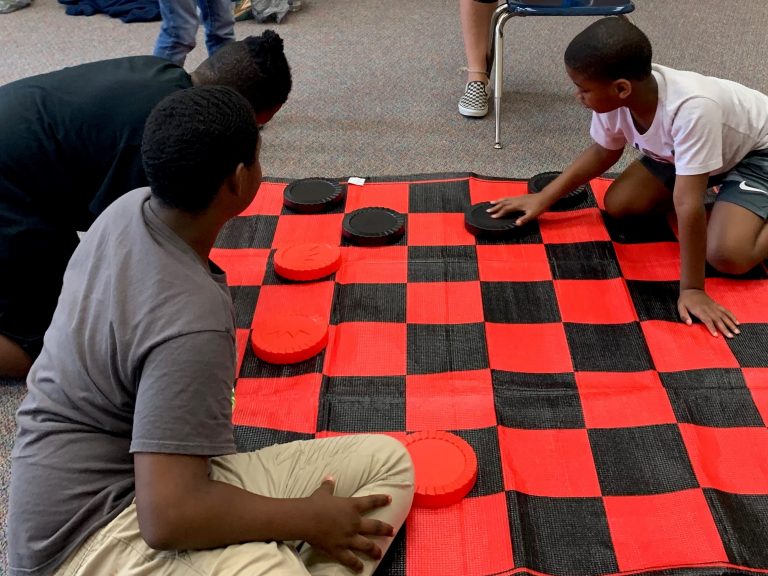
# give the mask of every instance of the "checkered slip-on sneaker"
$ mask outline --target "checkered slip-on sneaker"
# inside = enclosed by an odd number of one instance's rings
[[[458,108],[460,114],[467,117],[483,117],[487,114],[489,109],[488,105],[489,97],[486,86],[482,81],[473,81],[466,84],[465,92],[459,101]]]

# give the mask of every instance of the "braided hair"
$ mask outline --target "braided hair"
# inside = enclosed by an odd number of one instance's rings
[[[292,86],[291,72],[283,50],[283,41],[279,35],[271,30],[266,30],[259,36],[249,36],[243,40],[226,44],[200,65],[195,72],[201,85],[215,84],[228,86],[237,90],[248,100],[255,111],[260,112],[272,109],[285,103]]]
[[[144,168],[153,194],[167,205],[189,213],[200,213],[210,205],[222,184],[236,169],[240,163],[250,167],[255,160],[259,134],[252,108],[244,97],[231,88],[222,86],[201,86],[175,92],[163,99],[151,112],[145,125],[141,150]]]

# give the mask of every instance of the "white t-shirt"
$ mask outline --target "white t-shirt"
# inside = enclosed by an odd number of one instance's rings
[[[674,164],[678,175],[719,174],[729,171],[750,152],[768,148],[768,96],[735,82],[652,64],[652,73],[658,84],[658,108],[650,128],[643,134],[638,133],[628,107],[601,114],[593,113],[590,133],[594,141],[605,148],[615,150],[623,148],[628,142],[649,157],[664,162]]]

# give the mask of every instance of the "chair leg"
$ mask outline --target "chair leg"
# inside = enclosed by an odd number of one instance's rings
[[[495,127],[495,140],[494,149],[502,149],[500,137],[501,106],[503,81],[503,29],[511,14],[504,9],[502,14],[498,13],[505,7],[503,6],[493,15],[497,21],[493,29],[494,31],[493,51],[494,57],[494,105]],[[498,19],[495,15],[499,15]]]
[[[489,40],[488,44],[489,48],[486,58],[487,72],[489,79],[493,68],[495,53],[494,55],[495,35],[496,26],[502,14],[506,13],[507,8],[505,4],[497,7],[491,19],[489,33]]]

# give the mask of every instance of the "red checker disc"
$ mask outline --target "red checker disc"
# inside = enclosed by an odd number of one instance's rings
[[[277,274],[289,280],[300,281],[308,281],[320,279],[331,274],[337,270],[341,263],[341,251],[339,247],[327,244],[311,243],[293,245],[277,250],[274,255],[274,269]]]
[[[327,344],[328,338],[328,325],[315,316],[275,316],[254,324],[251,336],[251,343],[254,354],[260,359],[273,364],[291,364],[301,362],[309,359],[321,352]]]
[[[440,431],[421,431],[406,437],[404,443],[412,458],[415,470],[415,484],[414,505],[429,508],[449,506],[462,500],[471,490],[477,480],[477,459],[473,449],[466,441],[456,435]]]

